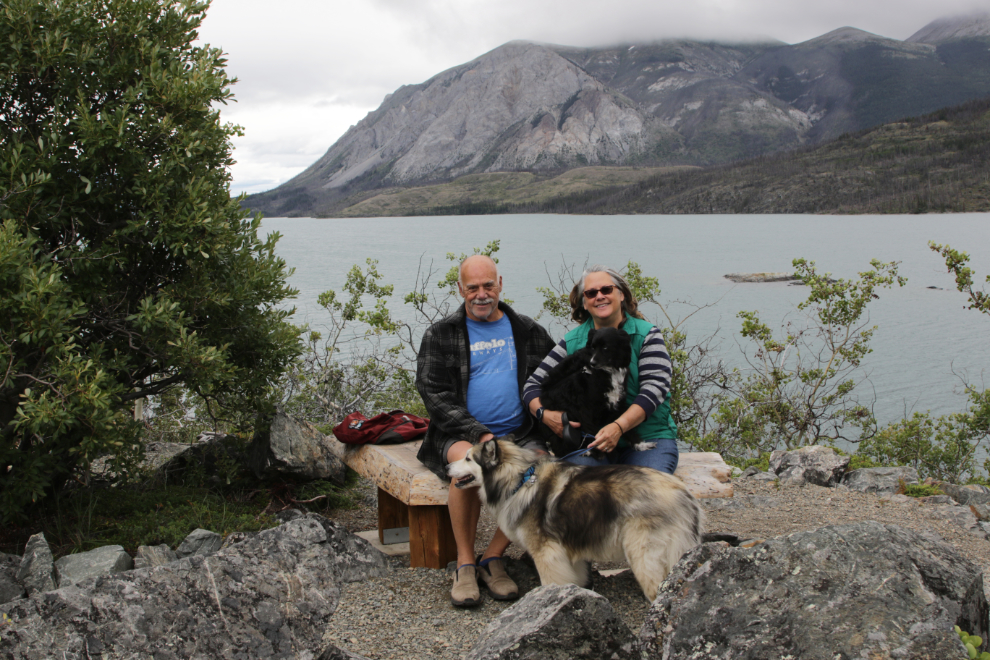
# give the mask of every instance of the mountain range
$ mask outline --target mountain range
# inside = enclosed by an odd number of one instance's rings
[[[333,216],[385,189],[446,182],[471,174],[519,171],[545,177],[584,166],[712,166],[829,141],[841,135],[990,95],[990,13],[935,20],[902,42],[846,26],[797,45],[771,42],[737,44],[682,40],[599,48],[579,48],[514,41],[416,85],[402,86],[346,133],[314,165],[276,189],[249,197],[244,205],[270,216]]]

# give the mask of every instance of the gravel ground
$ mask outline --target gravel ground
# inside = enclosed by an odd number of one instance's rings
[[[447,571],[409,567],[408,557],[391,558],[393,571],[386,577],[344,586],[340,604],[328,626],[324,641],[369,658],[460,658],[470,649],[489,623],[513,603],[494,601],[483,592],[483,604],[473,609],[454,608],[449,601],[451,578]],[[985,571],[990,567],[990,542],[961,526],[959,519],[965,520],[967,508],[908,500],[814,486],[777,488],[774,484],[747,479],[734,481],[734,499],[701,501],[708,516],[707,531],[735,534],[744,538],[768,538],[830,525],[869,520],[890,523],[942,538]],[[633,632],[637,634],[649,605],[629,570],[612,576],[594,575],[594,590],[606,597]],[[356,509],[332,512],[330,516],[353,532],[376,528],[375,487],[363,479],[359,488],[361,503]],[[524,593],[540,584],[534,569],[522,558],[518,548],[510,547],[507,568]],[[482,519],[478,552],[482,550],[495,528],[491,519],[485,514]],[[619,566],[597,566],[599,570],[623,568]]]

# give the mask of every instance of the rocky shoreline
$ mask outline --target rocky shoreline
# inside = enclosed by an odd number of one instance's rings
[[[842,581],[816,581],[807,593],[800,583],[809,572],[854,573],[860,564],[881,561],[857,588],[861,593],[883,588],[888,575],[902,581],[895,593],[930,593],[940,605],[929,613],[909,604],[886,617],[911,627],[910,621],[939,621],[939,631],[953,621],[971,620],[986,628],[986,589],[980,574],[990,569],[990,542],[982,519],[987,492],[956,487],[955,494],[916,499],[897,494],[861,492],[843,485],[817,486],[812,481],[834,482],[830,452],[810,451],[775,457],[775,473],[746,472],[733,480],[734,498],[702,500],[709,531],[736,542],[707,543],[686,557],[652,606],[643,598],[632,574],[621,565],[597,565],[592,593],[572,588],[540,589],[537,573],[518,548],[510,547],[507,569],[520,585],[524,599],[511,604],[486,597],[478,608],[458,610],[449,603],[450,576],[447,571],[409,567],[408,556],[385,558],[352,533],[376,527],[376,487],[362,479],[354,492],[355,508],[329,512],[330,519],[287,510],[283,526],[253,534],[230,535],[218,552],[215,545],[161,566],[80,579],[77,584],[0,605],[7,618],[0,626],[0,655],[19,659],[49,657],[49,640],[58,637],[58,651],[79,659],[98,651],[107,659],[154,651],[154,657],[286,657],[326,660],[365,658],[510,658],[497,650],[500,644],[535,644],[550,631],[564,640],[608,624],[611,636],[591,642],[615,646],[617,657],[638,657],[640,641],[648,657],[667,657],[660,647],[684,645],[691,617],[669,623],[671,614],[705,601],[678,601],[680,590],[712,580],[733,583],[720,599],[753,592],[754,584],[782,583],[774,592],[759,597],[770,614],[745,625],[761,632],[746,643],[768,643],[783,636],[792,642],[818,624],[780,632],[781,622],[771,618],[790,600],[814,605],[817,589],[826,589],[825,603],[839,602],[855,609],[875,606],[844,592]],[[900,649],[914,648],[907,657],[936,657],[959,640],[913,634]],[[506,621],[545,620],[546,631],[537,630],[521,641],[506,640]],[[732,612],[747,612],[750,605],[726,607],[726,623],[691,635],[733,630]],[[477,546],[480,551],[494,530],[494,522],[484,514]],[[953,586],[942,589],[924,575],[943,575],[953,573]],[[783,576],[761,574],[779,565],[791,566]],[[814,648],[822,642],[805,636],[799,644]],[[669,658],[696,657],[682,649]],[[706,565],[721,567],[706,577]],[[813,555],[801,547],[820,547]],[[978,594],[965,584],[981,585]]]

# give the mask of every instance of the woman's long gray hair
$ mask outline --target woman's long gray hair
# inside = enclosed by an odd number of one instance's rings
[[[580,278],[570,292],[569,301],[572,310],[571,319],[583,324],[590,317],[590,313],[585,309],[583,301],[583,294],[586,277],[591,273],[604,272],[609,276],[614,285],[620,289],[624,296],[621,306],[625,315],[645,319],[638,309],[638,302],[627,281],[618,271],[605,266],[596,264],[585,268]]]

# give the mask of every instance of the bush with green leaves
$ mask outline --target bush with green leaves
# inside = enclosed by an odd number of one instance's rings
[[[832,279],[828,273],[818,273],[814,263],[799,258],[793,262],[797,274],[810,289],[808,298],[797,307],[806,314],[804,322],[785,325],[785,336],[778,338],[756,312],[740,312],[742,337],[750,340],[752,348],[747,355],[748,369],[730,369],[719,354],[715,335],[690,342],[685,323],[701,306],[677,321],[669,314],[671,304],[661,303],[658,279],[644,275],[639,265],[629,261],[624,274],[641,305],[653,304],[663,317],[651,320],[663,331],[673,367],[670,401],[680,440],[696,450],[719,452],[733,465],[744,466],[763,463],[771,451],[822,443],[831,444],[840,439],[855,441],[874,432],[875,422],[869,408],[858,401],[854,392],[861,360],[870,352],[869,343],[875,328],[863,320],[869,302],[877,297],[877,290],[906,281],[897,275],[897,263],[872,262],[873,270],[862,272],[857,280]],[[567,274],[573,280],[574,269],[565,267],[557,284],[539,289],[544,296],[543,311],[561,321],[569,316]]]
[[[223,54],[218,49],[194,44],[208,2],[168,0],[8,0],[0,6],[0,372],[0,519],[16,516],[33,501],[60,488],[70,477],[85,480],[90,461],[107,452],[124,456],[140,451],[140,436],[129,409],[134,401],[182,386],[197,394],[214,423],[243,424],[272,402],[272,386],[300,351],[298,333],[281,304],[295,292],[287,286],[285,263],[274,252],[277,235],[259,239],[260,219],[250,219],[230,195],[231,139],[240,129],[220,121],[218,106],[232,99]]]
[[[990,440],[990,391],[968,383],[965,388],[970,403],[965,411],[932,417],[930,412],[915,412],[912,416],[893,423],[862,443],[859,452],[884,465],[908,465],[918,469],[919,476],[958,483],[965,481],[986,483],[990,474],[990,459],[985,460],[980,471],[976,461],[981,451],[985,454]],[[969,255],[953,249],[949,246],[930,243],[930,248],[944,258],[947,271],[955,276],[957,289],[968,295],[970,308],[990,315],[990,293],[975,288],[973,270],[968,267]]]
[[[740,378],[731,397],[724,397],[715,413],[713,429],[699,444],[705,448],[745,457],[762,455],[777,449],[792,449],[815,444],[833,444],[839,440],[856,442],[875,433],[876,423],[870,408],[859,401],[856,394],[858,371],[865,356],[871,352],[869,343],[876,328],[864,320],[869,302],[876,298],[879,289],[907,282],[897,274],[897,262],[885,263],[871,261],[873,269],[860,273],[858,279],[832,279],[828,273],[818,273],[814,262],[796,258],[793,263],[797,275],[810,289],[808,298],[797,306],[805,315],[803,321],[785,323],[782,335],[775,334],[755,311],[740,312],[742,337],[751,341],[746,357],[749,368]]]
[[[453,263],[440,278],[432,265],[419,271],[413,290],[403,295],[403,303],[412,307],[412,320],[403,320],[388,306],[395,290],[393,285],[382,282],[377,260],[366,258],[365,267],[355,265],[349,270],[340,295],[333,289],[321,293],[317,302],[327,313],[329,321],[322,329],[307,329],[307,350],[292,366],[283,380],[282,399],[285,411],[314,423],[326,432],[350,412],[359,411],[369,416],[384,411],[400,409],[422,416],[428,415],[415,386],[415,362],[422,334],[429,325],[449,315],[458,304],[457,289],[460,262],[469,255],[446,253],[446,260]],[[500,241],[488,242],[485,248],[474,248],[473,254],[484,254],[496,260]]]
[[[969,389],[971,405],[966,411],[933,417],[929,412],[915,412],[912,417],[893,422],[860,444],[859,453],[882,465],[902,465],[914,467],[922,478],[930,477],[937,480],[960,483],[975,476],[978,472],[976,460],[978,450],[988,438],[986,420],[990,412],[990,392]],[[983,465],[990,471],[990,459]]]

